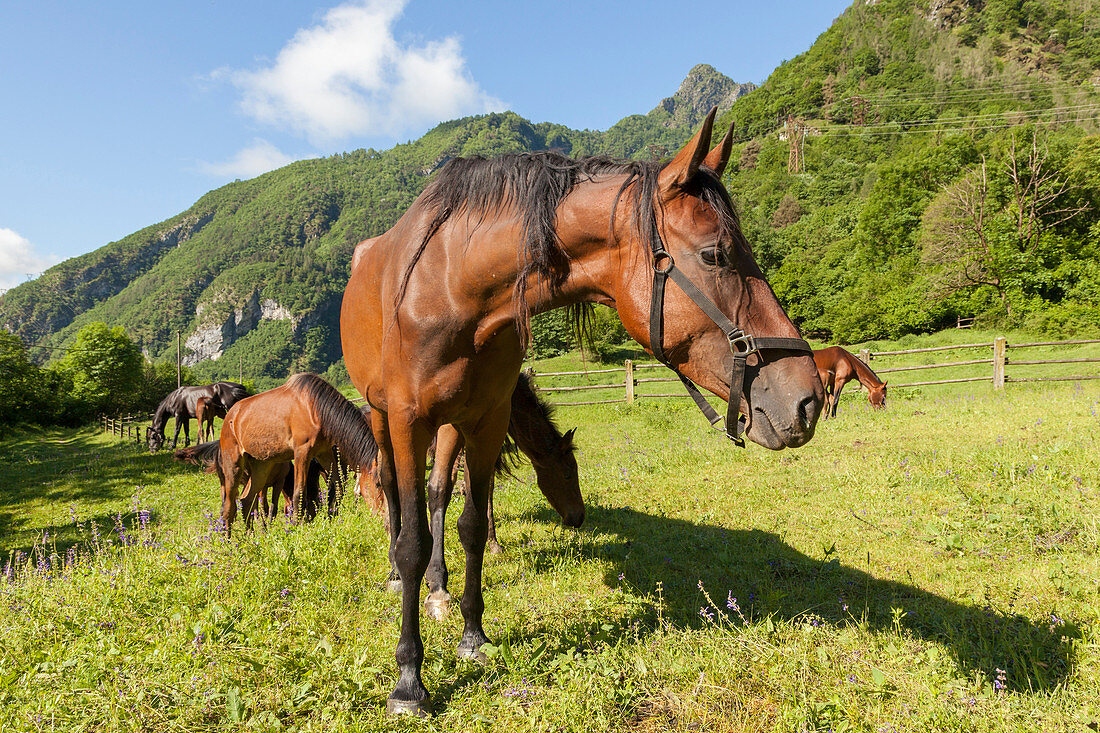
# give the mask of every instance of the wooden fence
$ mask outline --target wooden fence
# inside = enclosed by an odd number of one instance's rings
[[[1059,376],[1011,376],[1007,373],[1012,366],[1039,366],[1057,364],[1100,363],[1100,357],[1029,359],[1010,356],[1010,351],[1025,356],[1020,350],[1041,347],[1100,344],[1100,339],[1068,340],[1010,344],[1005,337],[997,337],[991,342],[877,352],[865,349],[858,352],[859,358],[869,365],[873,360],[904,355],[977,349],[990,349],[989,357],[956,360],[942,363],[875,368],[877,375],[894,373],[989,365],[989,372],[984,376],[957,377],[889,384],[893,388],[913,387],[972,382],[988,382],[996,389],[1003,389],[1006,383],[1053,381],[1075,381],[1100,379],[1100,373]],[[674,397],[688,397],[686,391],[662,392],[638,391],[640,385],[660,383],[680,383],[676,376],[636,376],[654,369],[665,370],[664,365],[657,363],[636,363],[628,359],[622,367],[577,371],[530,373],[541,382],[537,387],[539,392],[571,395],[596,390],[621,390],[622,397],[607,399],[577,400],[552,403],[559,406],[625,403],[629,404],[639,399]],[[599,378],[597,384],[570,385],[558,386],[546,380],[563,377],[594,376]]]
[[[103,432],[109,433],[124,440],[131,440],[139,444],[144,443],[144,433],[142,426],[147,417],[136,415],[127,415],[116,417],[102,417]]]

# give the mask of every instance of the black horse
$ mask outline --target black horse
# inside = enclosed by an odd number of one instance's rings
[[[184,386],[173,391],[159,404],[154,414],[152,426],[147,429],[147,444],[150,451],[155,452],[165,444],[166,438],[164,431],[169,417],[175,417],[175,432],[172,444],[174,450],[177,446],[179,433],[182,426],[185,437],[185,445],[189,445],[189,419],[196,416],[197,401],[201,398],[220,407],[222,412],[228,411],[236,402],[250,395],[247,388],[240,384],[226,381],[221,381],[213,384],[201,386]]]

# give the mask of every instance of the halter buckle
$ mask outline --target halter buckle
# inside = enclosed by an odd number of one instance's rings
[[[662,249],[653,253],[653,268],[656,274],[666,275],[671,272],[675,265],[674,259],[670,253]],[[662,267],[661,262],[667,262],[666,266]]]
[[[727,334],[729,341],[731,350],[735,356],[739,356],[746,357],[758,351],[754,337],[749,334],[739,329]]]

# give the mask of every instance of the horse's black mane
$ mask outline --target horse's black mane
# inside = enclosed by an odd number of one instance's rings
[[[445,164],[419,198],[436,213],[405,272],[397,300],[403,298],[411,274],[431,238],[452,215],[462,210],[483,220],[507,205],[521,213],[523,241],[519,253],[522,263],[513,294],[521,340],[526,344],[530,337],[529,311],[525,298],[528,278],[534,275],[540,284],[553,290],[560,287],[568,275],[569,259],[556,232],[556,210],[577,185],[600,175],[626,175],[610,217],[609,232],[614,239],[615,209],[625,193],[630,195],[632,227],[651,253],[658,243],[656,194],[659,174],[667,163],[620,160],[599,156],[575,159],[553,152],[507,154],[493,158],[475,157],[453,159]],[[732,201],[716,175],[704,167],[690,185],[697,188],[694,192],[717,213],[722,230],[738,247],[746,246]],[[584,312],[576,310],[573,322],[584,323]]]

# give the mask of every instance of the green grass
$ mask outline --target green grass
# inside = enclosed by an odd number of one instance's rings
[[[219,494],[213,478],[90,431],[25,433],[0,445],[0,548],[31,553],[0,586],[0,730],[427,730],[1076,731],[1100,720],[1100,527],[1100,383],[1015,385],[1000,394],[978,384],[893,395],[885,414],[853,399],[802,450],[773,453],[752,445],[742,452],[712,433],[687,399],[558,410],[562,427],[577,426],[582,483],[589,509],[584,529],[561,530],[526,470],[498,487],[498,523],[506,554],[486,561],[486,628],[495,645],[485,667],[455,661],[461,618],[424,622],[425,678],[439,714],[427,722],[386,719],[382,705],[395,680],[398,598],[383,592],[387,547],[378,519],[351,503],[337,520],[235,535],[230,543],[210,529]],[[447,544],[453,591],[461,588],[462,553],[454,538]],[[43,531],[50,568],[40,570]],[[141,509],[153,513],[143,529]]]

